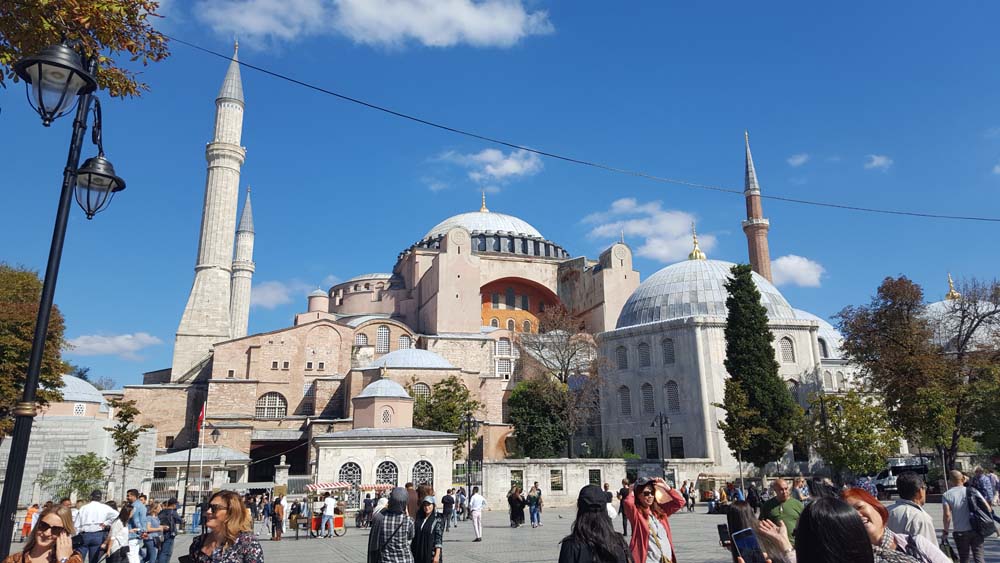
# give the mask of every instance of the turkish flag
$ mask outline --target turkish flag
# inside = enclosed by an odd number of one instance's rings
[[[204,426],[205,414],[205,410],[206,406],[204,402],[198,419],[198,426],[199,432]]]

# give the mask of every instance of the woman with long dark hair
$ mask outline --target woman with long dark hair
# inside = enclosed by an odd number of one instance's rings
[[[441,563],[442,557],[444,526],[444,520],[436,511],[436,500],[434,496],[430,495],[421,498],[415,522],[415,534],[411,543],[411,548],[415,563]]]
[[[188,551],[193,563],[263,563],[263,551],[252,531],[252,523],[248,518],[242,498],[237,492],[225,490],[216,493],[210,498],[205,508],[207,532],[194,538]]]
[[[577,502],[578,513],[571,529],[571,533],[562,540],[558,563],[632,563],[627,545],[622,535],[614,531],[613,522],[607,515],[607,503],[606,494],[597,485],[587,485],[581,489]]]
[[[875,559],[863,521],[855,509],[840,499],[827,497],[812,501],[802,512],[795,531],[795,550],[796,560],[805,563],[874,563]]]
[[[685,501],[678,491],[666,483],[663,479],[638,479],[633,488],[633,494],[628,495],[622,502],[625,514],[634,531],[630,543],[630,553],[634,561],[644,563],[648,560],[658,563],[677,562],[668,517],[684,507]]]
[[[507,496],[507,500],[509,505],[510,519],[510,524],[512,528],[518,527],[524,523],[524,514],[525,500],[520,487],[513,485]]]
[[[129,534],[128,523],[131,517],[133,509],[133,505],[125,503],[120,511],[118,516],[111,524],[106,543],[106,555],[108,563],[125,563],[127,560],[127,556],[129,548],[128,543],[128,536]]]

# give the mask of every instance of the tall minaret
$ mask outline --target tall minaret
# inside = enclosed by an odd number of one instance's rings
[[[747,212],[747,219],[741,223],[747,238],[750,264],[753,270],[768,280],[772,282],[771,265],[767,236],[769,229],[769,220],[763,217],[760,190],[751,153],[748,136],[748,132],[745,131],[745,188],[744,192]]]
[[[189,298],[176,334],[171,375],[172,382],[183,378],[208,357],[214,344],[231,338],[230,303],[231,284],[240,170],[245,158],[245,149],[240,145],[244,108],[244,100],[239,65],[237,61],[238,43],[234,47],[234,55],[216,100],[216,111],[214,137],[206,149],[207,172],[200,239],[194,279]]]
[[[250,303],[251,280],[255,267],[253,260],[254,229],[249,186],[236,234],[236,245],[234,259],[232,265],[232,289],[230,309],[232,338],[240,338],[247,335]]]

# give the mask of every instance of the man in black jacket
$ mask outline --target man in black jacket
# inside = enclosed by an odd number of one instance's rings
[[[168,527],[163,533],[163,542],[159,550],[156,563],[169,563],[172,555],[174,541],[177,534],[178,530],[183,528],[183,521],[176,511],[177,503],[177,498],[171,498],[166,501],[159,515],[160,525]]]

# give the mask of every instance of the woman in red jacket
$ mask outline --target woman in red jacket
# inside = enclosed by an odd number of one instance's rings
[[[677,559],[674,550],[668,517],[686,505],[683,496],[661,479],[638,479],[629,495],[622,500],[625,515],[633,529],[630,546],[633,562],[638,563],[676,563]],[[657,488],[669,498],[656,500]]]

